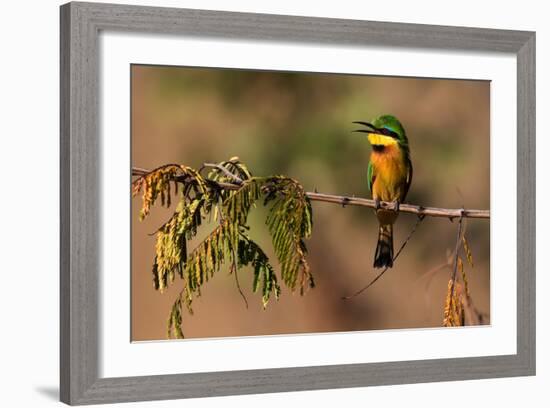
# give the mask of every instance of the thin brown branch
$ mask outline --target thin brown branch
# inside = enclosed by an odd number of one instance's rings
[[[134,167],[132,169],[132,176],[135,176],[142,177],[149,173],[150,171],[147,170],[142,168]]]
[[[227,176],[231,179],[233,179],[237,185],[242,185],[243,181],[241,178],[236,175],[232,173],[224,167],[218,164],[212,163],[204,163],[199,171],[199,174],[203,168],[215,168],[221,171]]]
[[[399,212],[414,214],[418,216],[425,216],[447,218],[452,220],[456,218],[467,218],[490,219],[490,210],[468,209],[452,209],[432,207],[427,207],[403,203],[399,205]],[[306,192],[307,197],[312,201],[316,201],[337,204],[344,206],[351,205],[366,207],[376,209],[376,202],[372,199],[344,196],[314,192]],[[217,184],[221,189],[234,190],[241,188],[238,183],[224,183],[208,180],[210,183]],[[142,177],[150,172],[140,168],[132,168],[132,175]],[[387,202],[381,201],[379,204],[381,209],[395,210],[395,204],[391,202]],[[175,181],[186,182],[180,176],[175,178]]]
[[[236,253],[234,249],[232,249],[233,258],[232,260],[232,264],[230,269],[231,273],[233,273],[235,277],[236,286],[245,304],[246,309],[248,309],[248,301],[241,288],[238,276],[238,270],[236,258]]]
[[[424,290],[427,292],[431,283],[431,282],[436,274],[438,272],[446,268],[451,268],[452,264],[451,266],[448,260],[447,262],[440,264],[428,271],[424,273],[419,277],[415,281],[419,281],[425,278],[427,278]]]
[[[344,300],[348,300],[354,298],[362,293],[370,287],[387,271],[389,267],[386,267],[373,279],[366,285],[362,288],[351,295],[345,296],[341,298]],[[419,216],[416,223],[411,230],[409,234],[393,258],[393,263],[397,259],[405,247],[412,237],[414,233],[419,225],[423,220],[426,216]]]
[[[449,261],[444,263],[437,266],[426,272],[417,279],[418,282],[422,279],[427,278],[424,288],[424,296],[425,304],[428,305],[430,304],[430,299],[428,295],[429,287],[435,276],[437,272],[441,271],[447,268],[451,268],[452,266]]]
[[[451,282],[450,296],[451,300],[453,298],[455,286],[456,286],[457,278],[458,261],[460,248],[461,247],[463,232],[463,217],[460,217],[457,229],[457,236],[455,250],[454,255],[453,266],[451,276],[452,284]]]
[[[157,167],[152,170],[142,169],[144,168],[133,167],[132,170],[132,176],[140,176],[140,177],[144,176],[149,173],[155,172],[155,171],[169,167],[175,167],[180,168],[181,166],[177,164],[173,163],[169,163]]]
[[[426,216],[447,218],[451,219],[463,217],[466,218],[481,218],[490,219],[490,210],[466,209],[451,209],[432,207],[427,207],[403,203],[398,206],[400,212],[415,214],[419,216]],[[363,198],[341,196],[314,192],[307,192],[306,194],[311,200],[339,204],[344,206],[349,205],[354,205],[372,208],[376,208],[376,204],[374,200]],[[380,209],[395,210],[395,204],[391,202],[386,202],[380,201]]]

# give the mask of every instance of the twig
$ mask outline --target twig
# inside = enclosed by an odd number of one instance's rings
[[[142,177],[149,173],[150,171],[147,170],[142,168],[134,167],[132,169],[132,176],[135,176]]]
[[[135,176],[140,176],[140,177],[144,176],[149,173],[155,172],[155,171],[169,167],[176,167],[181,169],[181,165],[173,163],[169,163],[157,167],[152,170],[142,169],[144,168],[133,167],[132,170],[132,175]]]
[[[244,182],[241,178],[236,175],[232,173],[224,167],[218,164],[212,163],[204,163],[199,171],[199,172],[206,167],[215,168],[221,171],[225,174],[230,178],[234,180],[236,184],[240,185]]]
[[[231,269],[230,269],[234,274],[237,288],[245,304],[246,309],[248,309],[248,303],[247,299],[242,290],[240,284],[238,277],[237,256],[236,252],[234,248],[231,248],[232,256],[232,260]],[[224,222],[225,218],[223,212],[220,208],[221,207],[217,206],[220,218],[220,224]]]
[[[409,241],[419,225],[423,220],[426,217],[422,215],[418,217],[417,221],[396,254],[393,258],[393,261],[395,261]],[[362,293],[376,282],[390,267],[386,267],[372,280],[365,286],[356,292],[354,294],[342,297],[343,300],[348,300]]]
[[[453,263],[452,267],[450,296],[451,300],[454,294],[457,279],[459,253],[464,239],[466,228],[463,217],[461,217],[459,221],[457,235],[457,239],[456,243]],[[464,310],[464,319],[468,322],[464,325],[479,325],[484,324],[483,314],[479,312],[475,306],[471,297],[468,291],[464,291],[462,298],[462,303]]]
[[[419,277],[418,276],[417,281],[420,281],[421,279],[428,278],[426,282],[424,290],[427,292],[435,274],[440,271],[446,268],[450,268],[451,266],[449,262],[445,262],[445,263],[440,264],[428,271],[423,274]]]
[[[170,167],[179,167],[179,165],[175,164],[168,164],[166,165],[160,166],[152,170],[142,169],[144,168],[133,167],[132,170],[132,176],[136,176],[140,178],[145,176],[148,174],[163,168]],[[174,183],[175,182],[179,182],[184,184],[190,181],[190,177],[186,175],[178,175],[173,178]]]
[[[467,218],[490,219],[490,210],[468,209],[451,209],[432,207],[427,207],[403,203],[399,205],[399,212],[414,214],[418,216],[426,216],[446,218],[452,220],[456,218]],[[317,192],[306,192],[307,196],[310,200],[338,204],[343,206],[352,205],[366,207],[376,209],[376,202],[370,199],[319,193]],[[208,179],[207,182],[217,185],[220,189],[235,190],[240,189],[240,185],[236,183],[223,183]],[[380,209],[395,210],[395,204],[391,202],[380,201]],[[132,168],[132,175],[142,177],[150,172],[140,168]],[[181,176],[175,178],[175,181],[186,182]],[[235,180],[240,178],[230,173]]]
[[[247,299],[242,290],[239,282],[238,275],[238,270],[236,262],[236,254],[234,249],[232,249],[233,256],[233,260],[231,268],[234,274],[237,288],[243,300],[244,300],[245,306],[248,310],[248,304]]]
[[[400,212],[415,214],[419,216],[427,216],[447,218],[451,219],[458,218],[462,216],[468,218],[490,218],[490,210],[466,209],[451,209],[432,207],[427,207],[403,203],[399,207]],[[338,204],[346,206],[349,205],[363,206],[375,209],[376,205],[375,201],[370,199],[335,195],[311,192],[306,192],[307,196],[312,200]],[[395,203],[380,201],[380,209],[395,210]]]
[[[458,260],[460,247],[462,242],[462,235],[463,217],[460,217],[457,229],[457,239],[456,243],[454,256],[453,265],[451,276],[452,284],[451,282],[450,296],[451,300],[453,297],[454,291],[457,278]]]

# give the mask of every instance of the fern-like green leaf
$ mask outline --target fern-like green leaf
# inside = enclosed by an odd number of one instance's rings
[[[281,276],[286,285],[293,290],[299,285],[301,295],[309,288],[314,287],[314,281],[306,257],[307,251],[304,239],[309,238],[312,230],[312,211],[310,201],[300,184],[289,178],[279,176],[270,178],[266,183],[266,190],[265,203],[271,206],[266,222],[272,237],[273,245],[281,266]]]
[[[231,270],[251,266],[253,273],[252,290],[261,292],[264,309],[273,295],[278,300],[281,291],[275,271],[266,254],[247,234],[248,229],[247,220],[251,209],[263,198],[263,205],[270,207],[266,222],[280,266],[282,282],[293,291],[299,286],[301,294],[314,283],[306,257],[307,252],[305,240],[310,237],[312,229],[312,213],[311,204],[302,187],[297,181],[284,176],[262,177],[253,177],[247,167],[236,158],[213,165],[206,165],[198,171],[184,165],[168,165],[160,167],[134,180],[132,193],[135,197],[143,189],[143,202],[139,219],[145,218],[156,201],[160,200],[162,206],[170,207],[174,190],[179,196],[179,201],[172,217],[156,231],[155,257],[152,270],[154,287],[162,292],[179,276],[183,281],[184,287],[173,304],[167,322],[167,337],[183,338],[182,326],[184,307],[191,315],[193,298],[201,295],[201,286],[226,264],[231,265]],[[208,236],[188,255],[187,248],[208,215],[217,225]],[[206,178],[200,174],[205,167],[211,168]]]
[[[225,215],[235,223],[241,225],[245,225],[251,208],[260,197],[261,195],[261,189],[262,179],[251,178],[243,182],[239,189],[231,192],[226,199],[223,204]]]
[[[187,259],[187,240],[195,236],[198,228],[201,224],[202,219],[201,214],[201,210],[204,204],[204,196],[200,196],[192,200],[190,204],[186,205],[184,199],[181,200],[174,214],[157,232],[157,239],[155,248],[156,252],[153,268],[153,280],[155,288],[161,292],[174,280],[176,272],[181,277],[183,277],[184,266]]]
[[[278,301],[280,293],[280,287],[278,284],[276,275],[272,266],[265,252],[253,241],[243,233],[241,233],[241,238],[239,242],[238,250],[239,266],[252,266],[254,271],[253,282],[253,292],[257,292],[261,282],[262,290],[262,304],[265,309],[269,301],[272,293]]]
[[[192,288],[198,288],[218,271],[226,259],[232,252],[234,248],[237,248],[236,230],[236,225],[228,220],[225,220],[206,237],[195,249],[189,256],[185,266],[187,280],[190,284]]]

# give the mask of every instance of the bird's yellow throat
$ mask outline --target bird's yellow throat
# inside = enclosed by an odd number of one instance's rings
[[[374,133],[369,133],[368,135],[368,139],[371,145],[377,145],[386,146],[397,145],[398,143],[397,139],[393,138],[392,137]]]

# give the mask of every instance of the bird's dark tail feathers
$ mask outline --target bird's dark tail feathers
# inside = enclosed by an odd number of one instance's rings
[[[381,224],[379,227],[379,234],[378,241],[375,254],[374,263],[374,268],[383,268],[387,267],[391,268],[393,265],[393,224]]]

